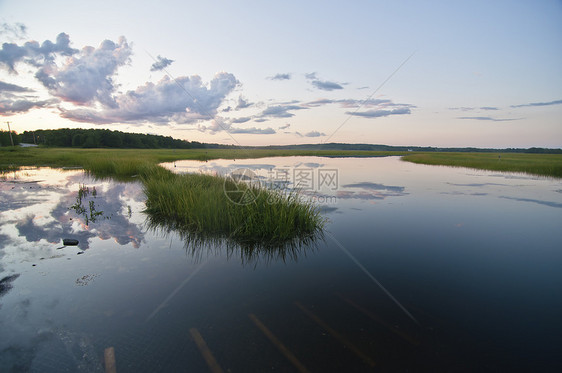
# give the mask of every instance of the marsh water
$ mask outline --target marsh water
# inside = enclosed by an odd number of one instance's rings
[[[117,372],[132,372],[399,371],[562,371],[562,181],[520,174],[410,164],[395,157],[373,158],[288,157],[247,160],[184,161],[164,165],[177,172],[206,172],[226,175],[236,169],[250,169],[265,186],[297,191],[319,206],[327,221],[325,233],[310,244],[293,248],[285,255],[265,250],[249,251],[226,242],[185,241],[185,236],[170,229],[149,229],[143,212],[144,200],[141,183],[93,179],[80,170],[26,169],[1,175],[0,186],[0,371],[73,372],[102,372],[107,361],[104,352],[113,347]],[[63,239],[78,239],[78,246],[63,246]]]

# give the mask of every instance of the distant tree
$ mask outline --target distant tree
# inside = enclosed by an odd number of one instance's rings
[[[12,144],[10,137],[10,132],[6,131],[0,130],[0,146],[11,146]],[[18,145],[21,141],[21,137],[15,132],[11,131],[14,144],[14,145]]]

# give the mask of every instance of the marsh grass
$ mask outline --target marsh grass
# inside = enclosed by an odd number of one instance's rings
[[[457,167],[463,167],[495,171],[519,172],[524,173],[541,176],[562,177],[562,154],[537,154],[515,153],[415,153],[402,157],[403,160],[415,163],[433,165],[441,165]]]
[[[299,200],[298,194],[281,195],[273,191],[241,183],[236,184],[239,189],[252,188],[253,200],[248,203],[235,203],[225,194],[225,184],[234,183],[232,179],[202,174],[186,174],[178,175],[164,169],[158,171],[158,176],[151,174],[142,176],[144,191],[147,197],[146,210],[154,223],[166,225],[201,236],[228,238],[239,243],[278,243],[290,241],[298,237],[309,236],[322,229],[325,222],[315,205]]]

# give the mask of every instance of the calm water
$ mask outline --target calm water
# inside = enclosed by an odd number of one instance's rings
[[[104,372],[104,349],[114,347],[117,372],[190,371],[261,372],[270,371],[562,371],[562,181],[523,175],[410,164],[395,158],[341,158],[295,157],[177,163],[165,165],[178,172],[204,172],[226,174],[238,168],[250,168],[263,184],[283,190],[298,187],[304,197],[318,203],[329,222],[323,239],[283,257],[264,254],[249,256],[227,244],[187,245],[176,232],[152,231],[146,228],[141,184],[94,180],[78,170],[29,169],[3,175],[0,187],[0,371],[75,372]],[[80,245],[62,247],[62,238],[78,239]]]

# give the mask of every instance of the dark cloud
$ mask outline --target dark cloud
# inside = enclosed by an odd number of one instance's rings
[[[314,72],[312,73],[307,73],[305,74],[305,78],[310,81],[311,84],[316,88],[322,90],[329,91],[343,89],[343,88],[342,84],[334,82],[328,81],[323,81],[318,78],[316,73]],[[342,83],[345,84],[349,84],[347,83]]]
[[[251,128],[231,128],[230,127],[229,132],[233,134],[275,134],[276,132],[275,130],[270,127],[264,129],[253,127]]]
[[[404,107],[395,109],[387,110],[383,109],[373,110],[369,110],[361,112],[358,111],[354,112],[346,112],[346,114],[354,116],[358,116],[368,118],[373,118],[384,117],[392,115],[410,114],[411,112],[409,107]]]
[[[562,100],[554,100],[556,101],[544,102],[539,102],[531,103],[516,105],[511,105],[512,108],[529,107],[544,106],[557,105],[562,104]]]
[[[20,46],[14,43],[3,43],[0,53],[0,64],[5,65],[11,73],[16,73],[15,64],[22,61],[37,67],[41,67],[45,64],[51,64],[54,58],[53,54],[59,54],[63,56],[72,56],[79,51],[70,47],[70,40],[68,35],[64,33],[60,33],[57,37],[55,43],[47,40],[40,44],[36,41],[30,41]]]
[[[279,73],[273,76],[268,78],[268,79],[273,80],[290,80],[291,78],[291,74],[287,73]]]
[[[506,121],[510,121],[519,120],[523,118],[494,118],[487,116],[471,116],[469,117],[459,117],[456,119],[470,120],[470,119],[474,120],[487,121],[493,121],[497,122]]]
[[[261,112],[260,117],[267,117],[284,118],[293,117],[295,114],[288,112],[290,111],[301,110],[306,109],[306,107],[294,105],[288,104],[290,105],[278,105],[270,106]]]
[[[314,80],[310,83],[318,89],[323,90],[330,91],[334,90],[343,89],[343,87],[339,84],[334,82],[326,81]]]
[[[13,287],[12,283],[21,275],[19,274],[14,274],[12,275],[3,277],[0,281],[0,297],[1,297],[7,294]]]
[[[175,61],[158,55],[155,62],[151,65],[150,71],[159,71],[164,69]]]
[[[236,110],[247,108],[253,105],[253,103],[251,103],[240,95],[238,98],[238,102],[236,107]]]
[[[51,107],[59,102],[57,99],[39,100],[36,101],[27,99],[22,99],[14,98],[16,99],[1,97],[0,95],[0,116],[9,116],[20,113],[24,113],[34,108],[42,108]]]
[[[28,88],[0,81],[0,93],[5,92],[33,92],[33,90]]]
[[[194,123],[198,121],[213,118],[225,98],[239,83],[233,74],[221,72],[215,75],[208,85],[204,83],[200,77],[196,75],[190,77],[184,76],[172,80],[167,76],[163,77],[158,83],[147,83],[133,91],[129,91],[115,98],[117,108],[97,111],[83,109],[69,110],[61,110],[61,116],[75,121],[101,124],[106,123],[144,122],[149,120],[157,124],[166,124],[170,122],[183,123]]]
[[[304,106],[309,107],[317,107],[325,105],[330,104],[337,102],[336,100],[326,99],[316,99],[318,100],[311,101],[307,103],[304,104]]]
[[[303,135],[306,137],[319,137],[326,136],[326,134],[321,132],[316,131],[312,131],[305,134]]]
[[[232,123],[234,123],[238,124],[247,122],[251,120],[253,118],[249,117],[243,117],[239,118],[236,118],[232,120]]]

